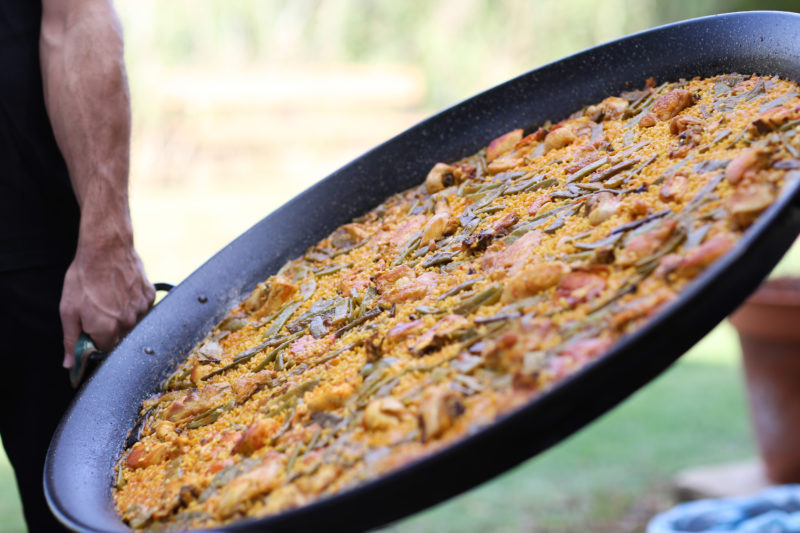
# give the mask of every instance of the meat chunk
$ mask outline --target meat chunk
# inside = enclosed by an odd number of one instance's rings
[[[659,198],[664,201],[671,201],[681,199],[687,190],[689,183],[688,177],[680,173],[670,175],[665,180],[659,191]]]
[[[691,105],[695,102],[695,97],[691,92],[685,89],[675,89],[656,98],[649,112],[642,117],[639,122],[639,128],[645,128],[655,126],[659,121],[666,121],[671,119],[683,110]]]
[[[445,344],[451,341],[457,333],[466,329],[471,325],[470,321],[461,315],[455,314],[449,314],[440,319],[437,323],[417,340],[412,349],[412,351],[418,354],[434,351],[440,348]]]
[[[677,225],[677,220],[672,219],[664,221],[656,228],[633,238],[629,241],[625,248],[618,253],[616,260],[617,264],[624,267],[632,265],[640,260],[653,255],[666,241],[672,234]]]
[[[734,237],[727,233],[721,233],[711,237],[705,242],[699,246],[689,251],[682,257],[675,270],[676,276],[684,278],[692,278],[702,272],[705,268],[724,255],[735,246],[735,241]]]
[[[522,140],[523,134],[523,129],[515,129],[493,140],[488,146],[486,152],[486,161],[490,163],[513,148],[516,144]]]
[[[258,467],[237,477],[221,489],[219,502],[216,511],[217,519],[224,519],[232,515],[247,502],[258,495],[266,493],[279,486],[283,478],[283,462],[279,454],[269,454]]]
[[[173,442],[151,441],[140,441],[134,445],[126,460],[127,466],[132,469],[141,468],[157,464],[172,457],[177,450]]]
[[[320,387],[307,394],[305,399],[311,412],[335,410],[342,406],[355,391],[355,387],[350,383],[346,382]]]
[[[505,303],[531,296],[556,285],[570,272],[570,268],[565,263],[559,262],[553,262],[549,263],[536,263],[525,266],[521,270],[511,277],[505,285],[501,301]]]
[[[418,417],[423,441],[434,439],[445,433],[466,410],[458,393],[445,387],[440,387],[431,390],[425,397],[420,405]]]
[[[548,151],[561,148],[570,144],[576,141],[578,137],[573,131],[573,129],[567,125],[563,125],[552,130],[546,137],[544,141],[547,152]]]
[[[732,217],[735,224],[740,228],[746,228],[765,210],[774,202],[777,193],[772,185],[768,183],[742,183],[725,201],[725,205]]]
[[[257,420],[250,424],[233,447],[232,453],[237,454],[249,455],[268,444],[279,431],[281,424],[277,419],[270,417],[265,417]]]
[[[768,151],[760,148],[753,148],[741,151],[739,155],[729,162],[725,170],[725,177],[727,181],[734,185],[738,184],[745,181],[755,181],[759,173],[768,167],[770,159],[770,155]]]
[[[408,301],[415,301],[423,299],[436,285],[441,275],[434,272],[426,272],[415,277],[413,272],[411,276],[400,278],[389,288],[383,293],[383,297],[390,303],[398,303]]]
[[[408,411],[404,404],[395,398],[389,397],[374,399],[365,407],[363,422],[365,428],[369,430],[384,430],[389,429],[399,424]]]
[[[504,277],[507,271],[513,272],[521,268],[531,260],[535,254],[536,248],[543,237],[543,233],[536,230],[527,233],[507,247],[503,243],[499,241],[490,247],[482,259],[482,267],[484,271],[490,271],[492,279],[498,279]]]
[[[257,310],[253,314],[254,318],[258,319],[266,317],[276,312],[285,304],[292,299],[298,290],[297,285],[287,278],[280,276],[276,276],[270,279],[268,286],[266,302]]]
[[[568,303],[572,305],[594,299],[602,293],[606,286],[606,281],[605,277],[597,273],[582,271],[574,271],[565,276],[561,281],[557,289],[557,295],[566,299]]]
[[[449,165],[441,162],[435,164],[426,177],[425,183],[428,193],[432,194],[463,181],[463,172],[461,168],[455,165]]]
[[[771,131],[775,131],[783,125],[790,121],[795,120],[800,116],[800,108],[789,109],[782,105],[780,105],[766,111],[759,116],[752,124],[752,128],[757,133],[767,133]]]
[[[241,403],[245,401],[264,385],[270,381],[274,376],[274,372],[270,370],[263,370],[257,373],[248,373],[234,379],[231,384],[232,390],[237,403]]]

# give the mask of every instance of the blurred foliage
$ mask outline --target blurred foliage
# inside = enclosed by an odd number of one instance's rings
[[[155,62],[167,67],[182,65],[247,64],[274,65],[388,62],[419,65],[428,81],[427,107],[439,108],[527,70],[598,43],[669,22],[711,14],[750,9],[799,10],[798,0],[608,0],[457,0],[385,2],[370,0],[187,0],[117,0],[127,33],[129,64],[136,66]]]

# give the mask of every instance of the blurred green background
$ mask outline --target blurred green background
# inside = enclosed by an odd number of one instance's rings
[[[798,0],[769,1],[725,0],[456,0],[385,2],[361,0],[116,0],[126,37],[126,57],[134,107],[131,182],[131,201],[137,244],[152,281],[179,282],[227,243],[288,199],[350,160],[434,112],[535,67],[596,44],[673,21],[719,13],[751,9],[800,10]],[[617,409],[557,447],[483,486],[387,528],[391,531],[642,532],[651,515],[673,506],[670,481],[675,473],[690,466],[751,458],[754,454],[741,382],[739,349],[734,330],[724,323],[662,376]],[[0,531],[25,531],[11,471],[4,457],[0,461]],[[782,266],[783,272],[798,272],[800,257],[797,251]]]

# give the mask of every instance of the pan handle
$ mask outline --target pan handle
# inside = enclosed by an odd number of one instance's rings
[[[74,349],[75,354],[74,358],[75,360],[69,374],[71,384],[73,388],[77,388],[86,376],[87,378],[107,356],[109,354],[98,349],[89,335],[85,332],[81,332]],[[157,292],[169,292],[175,287],[172,283],[158,282],[153,285]]]

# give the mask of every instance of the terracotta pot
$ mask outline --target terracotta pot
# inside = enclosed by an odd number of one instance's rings
[[[768,479],[779,484],[800,482],[800,278],[778,278],[767,281],[731,316],[731,321],[738,331],[743,352],[744,366],[751,416],[756,438]]]

